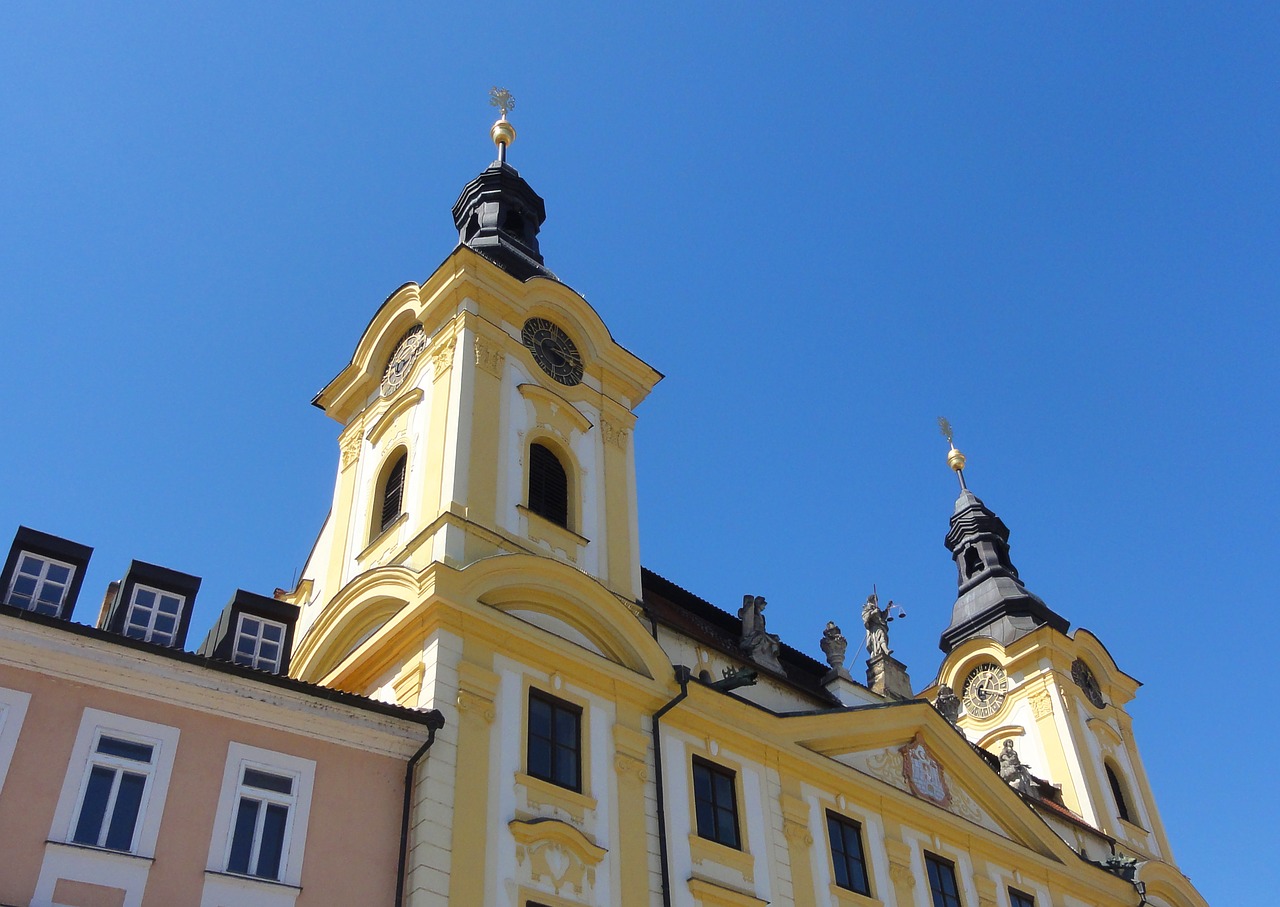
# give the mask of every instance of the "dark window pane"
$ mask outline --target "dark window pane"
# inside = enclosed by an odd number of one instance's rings
[[[165,634],[172,634],[176,623],[176,618],[170,615],[162,614],[157,616],[155,624],[155,628],[158,633]]]
[[[699,798],[695,801],[697,825],[697,833],[700,837],[715,840],[715,827],[714,808],[709,800]]]
[[[247,767],[244,772],[243,783],[247,786],[291,795],[293,787],[293,779],[289,777],[276,775]]]
[[[531,775],[574,790],[581,790],[580,714],[576,707],[531,690],[529,700],[529,719],[527,749],[527,771]]]
[[[555,454],[543,445],[533,443],[530,447],[529,468],[529,486],[528,509],[558,525],[567,527],[568,505],[568,486],[567,473]]]
[[[926,854],[926,864],[928,872],[932,899],[934,907],[960,907],[956,878],[952,864],[939,858]]]
[[[388,473],[384,486],[380,522],[380,530],[384,530],[399,517],[402,511],[402,497],[407,459],[407,455],[402,454],[395,462]]]
[[[136,588],[134,599],[135,603],[145,608],[150,608],[154,605],[155,599],[155,594],[147,589]]]
[[[286,822],[288,814],[287,807],[277,804],[268,804],[266,810],[258,859],[255,875],[263,878],[278,879],[279,875]]]
[[[710,801],[712,796],[712,782],[710,770],[705,766],[701,764],[695,764],[693,772],[694,776],[695,799]]]
[[[46,574],[47,579],[57,584],[64,585],[68,583],[71,573],[70,568],[63,566],[54,564],[50,564],[49,568]]]
[[[248,874],[254,834],[260,802],[247,798],[241,798],[236,818],[227,870],[234,873]]]
[[[1106,765],[1105,768],[1106,773],[1116,806],[1119,817],[1123,820],[1130,821],[1130,814],[1121,784],[1116,774],[1110,765]]]
[[[282,640],[284,629],[282,625],[268,623],[262,625],[260,636],[265,640],[278,643]]]
[[[96,846],[101,832],[107,805],[116,771],[100,766],[93,766],[81,806],[81,811],[72,840],[76,843],[87,844]]]
[[[151,763],[154,749],[151,745],[105,736],[101,736],[96,747],[98,753],[115,756],[143,763]]]
[[[1013,889],[1009,889],[1009,894],[1011,907],[1035,907],[1035,902],[1034,897],[1023,892]]]
[[[120,782],[105,843],[106,848],[124,851],[131,850],[133,837],[146,780],[146,776],[134,773],[124,773]]]

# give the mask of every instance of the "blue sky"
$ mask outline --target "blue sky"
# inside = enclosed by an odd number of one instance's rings
[[[969,484],[1012,527],[1012,554],[1028,586],[1068,619],[1099,634],[1122,667],[1145,683],[1130,711],[1179,863],[1212,903],[1250,903],[1249,893],[1279,888],[1271,798],[1259,796],[1276,736],[1266,683],[1274,672],[1277,402],[1280,13],[1268,4],[649,5],[633,10],[586,5],[196,4],[9,3],[0,9],[0,298],[7,357],[0,534],[25,523],[96,547],[77,617],[91,621],[104,588],[135,557],[204,576],[192,637],[197,641],[237,586],[264,593],[292,583],[330,504],[338,428],[308,401],[344,364],[374,309],[402,282],[425,279],[457,242],[449,211],[461,187],[492,159],[486,90],[504,84],[516,94],[514,164],[548,202],[542,245],[549,266],[597,307],[618,340],[668,376],[641,408],[637,436],[643,562],[728,610],[747,592],[768,597],[770,628],[812,655],[828,618],[855,635],[857,605],[873,583],[910,612],[891,640],[919,687],[932,679],[956,588],[943,537],[956,490],[934,419],[948,415],[969,458]]]

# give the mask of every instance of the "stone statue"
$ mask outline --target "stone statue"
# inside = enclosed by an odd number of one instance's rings
[[[878,595],[873,592],[867,599],[862,609],[862,618],[866,631],[866,647],[869,660],[882,656],[888,656],[890,652],[888,645],[888,616],[893,603],[882,609],[878,606]]]
[[[1021,762],[1011,739],[1006,739],[999,757],[1001,778],[1017,790],[1024,793],[1030,794],[1034,792],[1034,780],[1028,767]]]
[[[744,595],[743,605],[738,614],[742,622],[741,648],[757,663],[782,673],[782,668],[778,658],[780,650],[780,637],[766,632],[764,612],[767,603],[764,597]]]
[[[941,684],[938,689],[935,706],[941,715],[954,725],[958,719],[961,707],[961,701],[948,684]]]
[[[820,646],[832,670],[840,673],[844,668],[844,660],[848,644],[839,627],[833,622],[829,621],[824,629]]]

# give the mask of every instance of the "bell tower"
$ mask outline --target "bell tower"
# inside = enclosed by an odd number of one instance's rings
[[[945,653],[936,684],[921,696],[951,700],[943,686],[960,698],[956,723],[970,741],[998,756],[1008,740],[1035,776],[1060,787],[1063,805],[1110,836],[1131,856],[1172,862],[1169,845],[1135,741],[1132,719],[1125,707],[1135,696],[1139,683],[1120,669],[1097,637],[1083,628],[1068,634],[1069,623],[1025,587],[1009,556],[1009,528],[967,486],[964,476],[965,456],[952,445],[947,458],[961,485],[944,543],[957,564],[957,598],[939,644]],[[950,443],[950,426],[940,420]]]
[[[313,401],[342,426],[332,508],[291,599],[304,607],[300,625],[303,650],[316,646],[306,635],[320,631],[328,602],[383,567],[402,567],[415,575],[438,562],[460,570],[478,560],[510,554],[536,555],[569,564],[628,602],[641,598],[634,451],[635,410],[662,375],[615,342],[593,306],[544,267],[538,235],[546,216],[543,200],[505,158],[516,131],[506,118],[514,103],[508,93],[494,89],[493,100],[502,112],[491,132],[499,157],[465,187],[451,213],[461,242],[424,283],[407,283],[387,297],[358,341],[350,361]]]

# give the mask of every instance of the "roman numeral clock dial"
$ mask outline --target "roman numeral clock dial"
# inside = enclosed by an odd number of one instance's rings
[[[522,331],[522,342],[531,352],[535,361],[542,370],[557,382],[567,386],[574,386],[581,382],[583,375],[583,364],[581,356],[571,338],[557,325],[545,318],[531,318],[525,324]]]
[[[1005,699],[1008,683],[1006,672],[996,663],[984,663],[973,669],[966,679],[963,690],[963,703],[969,715],[978,719],[985,719],[991,717],[999,710]]]

